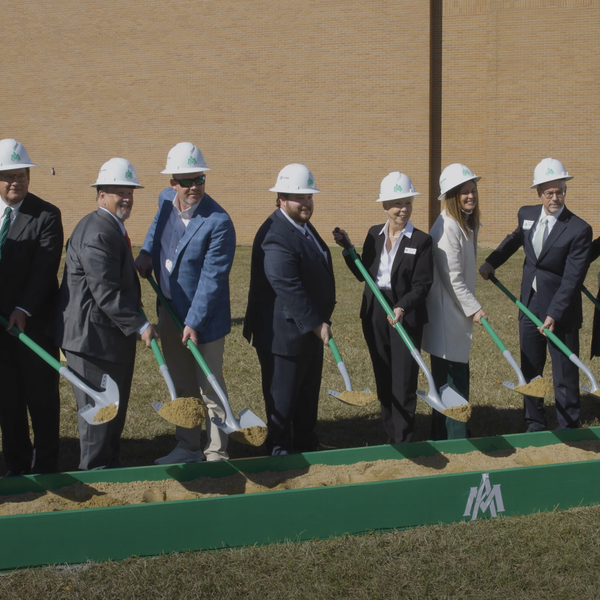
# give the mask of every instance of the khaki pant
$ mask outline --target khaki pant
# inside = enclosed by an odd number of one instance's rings
[[[174,383],[178,397],[191,397],[202,398],[208,409],[206,421],[207,441],[204,451],[207,461],[215,461],[228,459],[227,448],[228,436],[211,421],[211,417],[217,417],[224,422],[226,416],[221,401],[204,374],[191,352],[181,341],[182,337],[165,308],[159,310],[159,327],[164,357]],[[225,337],[197,347],[225,394],[227,394],[226,386],[223,378],[222,369]],[[176,437],[179,446],[187,450],[194,451],[200,449],[201,426],[189,429],[176,426]]]

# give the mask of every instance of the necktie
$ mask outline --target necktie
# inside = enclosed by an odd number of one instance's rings
[[[308,230],[305,229],[305,233],[304,234],[308,241],[309,241],[314,245],[318,247],[318,245],[315,239],[309,234]]]
[[[125,238],[129,248],[129,249],[132,254],[132,248],[131,241],[128,235],[127,230],[125,233]]]
[[[539,223],[534,235],[532,242],[533,247],[536,257],[539,257],[544,243],[547,236],[547,230],[548,220],[547,216],[543,214],[540,219]],[[532,288],[537,292],[537,283],[535,277],[532,283]]]
[[[10,216],[13,210],[9,207],[6,207],[4,214],[4,220],[2,226],[0,230],[0,259],[2,254],[2,250],[7,239],[10,227],[10,223],[11,219]]]

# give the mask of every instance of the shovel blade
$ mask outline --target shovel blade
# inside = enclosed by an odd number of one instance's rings
[[[108,374],[104,374],[101,383],[103,391],[99,392],[94,391],[93,397],[95,405],[88,404],[79,410],[78,413],[89,425],[101,425],[113,419],[102,421],[96,421],[95,417],[99,410],[112,404],[116,405],[118,411],[119,403],[119,392],[117,384]]]
[[[248,408],[244,408],[239,414],[240,429],[241,428],[243,429],[251,427],[266,427],[266,424],[255,414]]]
[[[447,384],[446,384],[440,388],[440,398],[442,403],[446,409],[468,404],[468,402],[453,389]]]

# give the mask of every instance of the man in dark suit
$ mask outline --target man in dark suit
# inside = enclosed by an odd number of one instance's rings
[[[524,315],[520,314],[519,328],[521,351],[521,367],[527,382],[543,373],[548,348],[552,361],[555,399],[559,429],[577,428],[580,414],[579,368],[542,334],[546,328],[557,335],[573,353],[579,355],[579,330],[582,324],[581,288],[588,269],[592,230],[590,226],[571,212],[565,205],[566,181],[572,179],[561,162],[547,157],[535,167],[533,185],[542,204],[521,207],[518,214],[518,226],[488,257],[479,272],[485,280],[523,245],[525,255],[520,299],[544,324],[539,329]],[[529,431],[539,431],[547,429],[542,399],[524,395],[524,415]]]
[[[124,426],[134,367],[137,333],[149,347],[152,338],[157,336],[154,329],[139,312],[141,293],[128,236],[123,223],[130,216],[133,205],[133,190],[141,187],[134,167],[124,158],[113,158],[102,166],[96,183],[98,210],[84,217],[75,228],[68,242],[63,280],[60,291],[57,339],[65,354],[69,368],[92,385],[100,387],[104,372],[112,377],[119,387],[119,406],[116,418],[98,425],[91,425],[78,415],[80,440],[80,470],[119,467],[120,437]],[[79,410],[95,401],[74,385],[73,389]]]
[[[276,455],[316,450],[321,447],[315,432],[323,361],[323,347],[331,335],[329,320],[335,307],[335,286],[330,253],[324,242],[309,221],[313,212],[313,194],[318,192],[311,172],[304,165],[290,164],[280,171],[275,187],[270,190],[277,193],[277,209],[259,229],[253,244],[249,297],[243,332],[244,336],[256,349],[261,367],[263,392],[266,408],[268,432],[266,444],[269,454]]]
[[[58,459],[60,398],[58,389],[59,373],[35,354],[8,331],[15,325],[58,360],[58,350],[52,338],[55,302],[58,289],[57,274],[62,250],[63,234],[60,210],[53,205],[28,192],[32,163],[25,148],[14,139],[3,139],[0,144],[0,313],[8,319],[8,328],[0,330],[0,378],[2,382],[2,393],[0,397],[0,424],[4,457],[9,475],[56,472]],[[33,447],[29,435],[28,410],[34,434]]]

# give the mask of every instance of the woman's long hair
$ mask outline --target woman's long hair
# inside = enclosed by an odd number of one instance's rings
[[[452,189],[445,194],[445,208],[448,215],[459,223],[465,234],[469,236],[469,231],[477,232],[480,222],[479,196],[477,199],[477,204],[471,214],[464,213],[461,208],[459,198],[462,187],[469,182],[465,182],[460,185]]]

